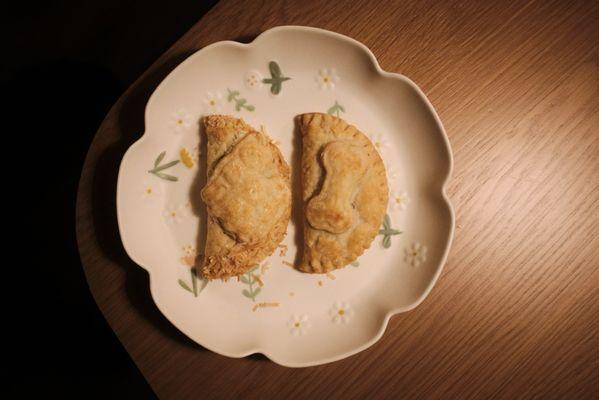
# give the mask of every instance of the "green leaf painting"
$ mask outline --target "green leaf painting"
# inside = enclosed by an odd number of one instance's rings
[[[242,294],[246,297],[250,299],[255,302],[256,296],[261,292],[261,288],[257,284],[257,280],[252,273],[257,270],[259,266],[257,264],[248,271],[240,276],[240,281],[248,286],[248,288],[242,290]]]
[[[398,230],[392,228],[391,223],[391,219],[387,213],[384,218],[383,225],[383,229],[379,230],[379,235],[383,235],[382,244],[385,249],[391,248],[391,237],[397,235],[401,234],[402,232]]]
[[[199,292],[197,293],[201,293],[204,290],[208,283],[209,282],[208,279],[200,278],[199,277],[200,283]]]
[[[191,283],[191,287],[184,281],[180,279],[177,281],[182,288],[191,293],[196,297],[201,293],[208,284],[208,280],[203,278],[198,277],[195,271],[195,268],[190,269]],[[198,283],[199,280],[199,285]]]
[[[160,171],[162,171],[172,167],[179,163],[179,160],[174,160],[162,165],[160,164],[166,155],[166,151],[162,151],[155,160],[153,169],[146,171],[164,180],[176,182],[179,179],[176,177]]]
[[[179,278],[178,282],[181,287],[186,290],[193,293],[193,291],[187,284],[187,283],[180,279]]]
[[[158,167],[158,166],[163,159],[165,157],[166,153],[164,150],[163,152],[159,154],[159,155],[156,159],[154,163],[154,167]]]
[[[336,101],[335,100],[335,104],[327,110],[327,113],[332,115],[336,115],[338,117],[340,116],[340,112],[345,112],[345,108],[340,104]]]
[[[272,94],[277,95],[279,94],[282,88],[282,82],[292,79],[291,78],[283,76],[280,66],[274,61],[270,61],[269,66],[270,73],[272,78],[266,78],[261,81],[266,84],[270,84],[271,86],[270,90]]]
[[[255,110],[255,107],[247,102],[248,101],[244,98],[238,97],[240,96],[240,92],[236,90],[227,89],[228,92],[227,99],[228,102],[234,102],[236,111],[241,111],[239,110],[244,109],[251,112]]]

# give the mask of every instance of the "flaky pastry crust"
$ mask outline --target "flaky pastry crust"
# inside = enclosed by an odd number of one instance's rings
[[[388,202],[388,187],[386,173],[383,161],[370,140],[357,129],[343,120],[328,114],[311,113],[298,116],[303,143],[301,172],[304,207],[304,253],[299,269],[311,273],[324,273],[343,267],[352,262],[368,248],[380,229]]]
[[[206,204],[208,216],[206,245],[201,267],[202,275],[209,279],[224,279],[241,274],[273,252],[284,237],[290,216],[291,208],[290,169],[279,150],[264,134],[256,131],[240,119],[221,115],[212,115],[202,118],[207,138],[207,182],[200,195]]]

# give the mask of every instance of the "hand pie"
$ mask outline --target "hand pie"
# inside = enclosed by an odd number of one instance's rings
[[[380,229],[388,202],[388,188],[385,168],[382,160],[372,143],[364,134],[341,119],[328,114],[311,113],[299,116],[299,122],[303,143],[301,174],[304,209],[304,252],[300,270],[312,273],[322,273],[345,266],[353,261],[367,249]]]
[[[243,121],[232,117],[217,115],[212,115],[202,118],[207,138],[207,182],[200,195],[206,204],[208,216],[206,245],[201,270],[203,276],[209,279],[226,278],[241,274],[273,252],[284,237],[290,216],[291,205],[290,174],[289,167],[277,147],[263,134],[256,131]]]

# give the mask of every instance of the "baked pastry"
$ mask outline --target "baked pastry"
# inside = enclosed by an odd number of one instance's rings
[[[241,274],[273,252],[285,235],[291,210],[290,170],[279,150],[265,134],[256,131],[242,120],[227,116],[212,115],[202,118],[207,138],[207,183],[201,192],[201,196],[206,205],[208,215],[206,244],[201,267],[201,274],[208,279],[224,279]]]
[[[357,129],[343,120],[328,114],[312,113],[298,116],[303,144],[301,167],[302,191],[304,206],[304,253],[299,269],[305,272],[322,273],[345,266],[353,261],[369,247],[381,226],[388,203],[388,186],[384,164],[375,147],[367,137]]]

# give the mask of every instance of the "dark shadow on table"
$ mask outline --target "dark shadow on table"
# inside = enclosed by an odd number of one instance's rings
[[[270,361],[266,356],[261,353],[254,353],[250,355],[246,357],[246,358],[261,362],[268,361]]]
[[[259,31],[258,33],[252,34],[243,35],[239,36],[237,38],[233,39],[238,42],[247,44],[253,41],[260,33]]]

